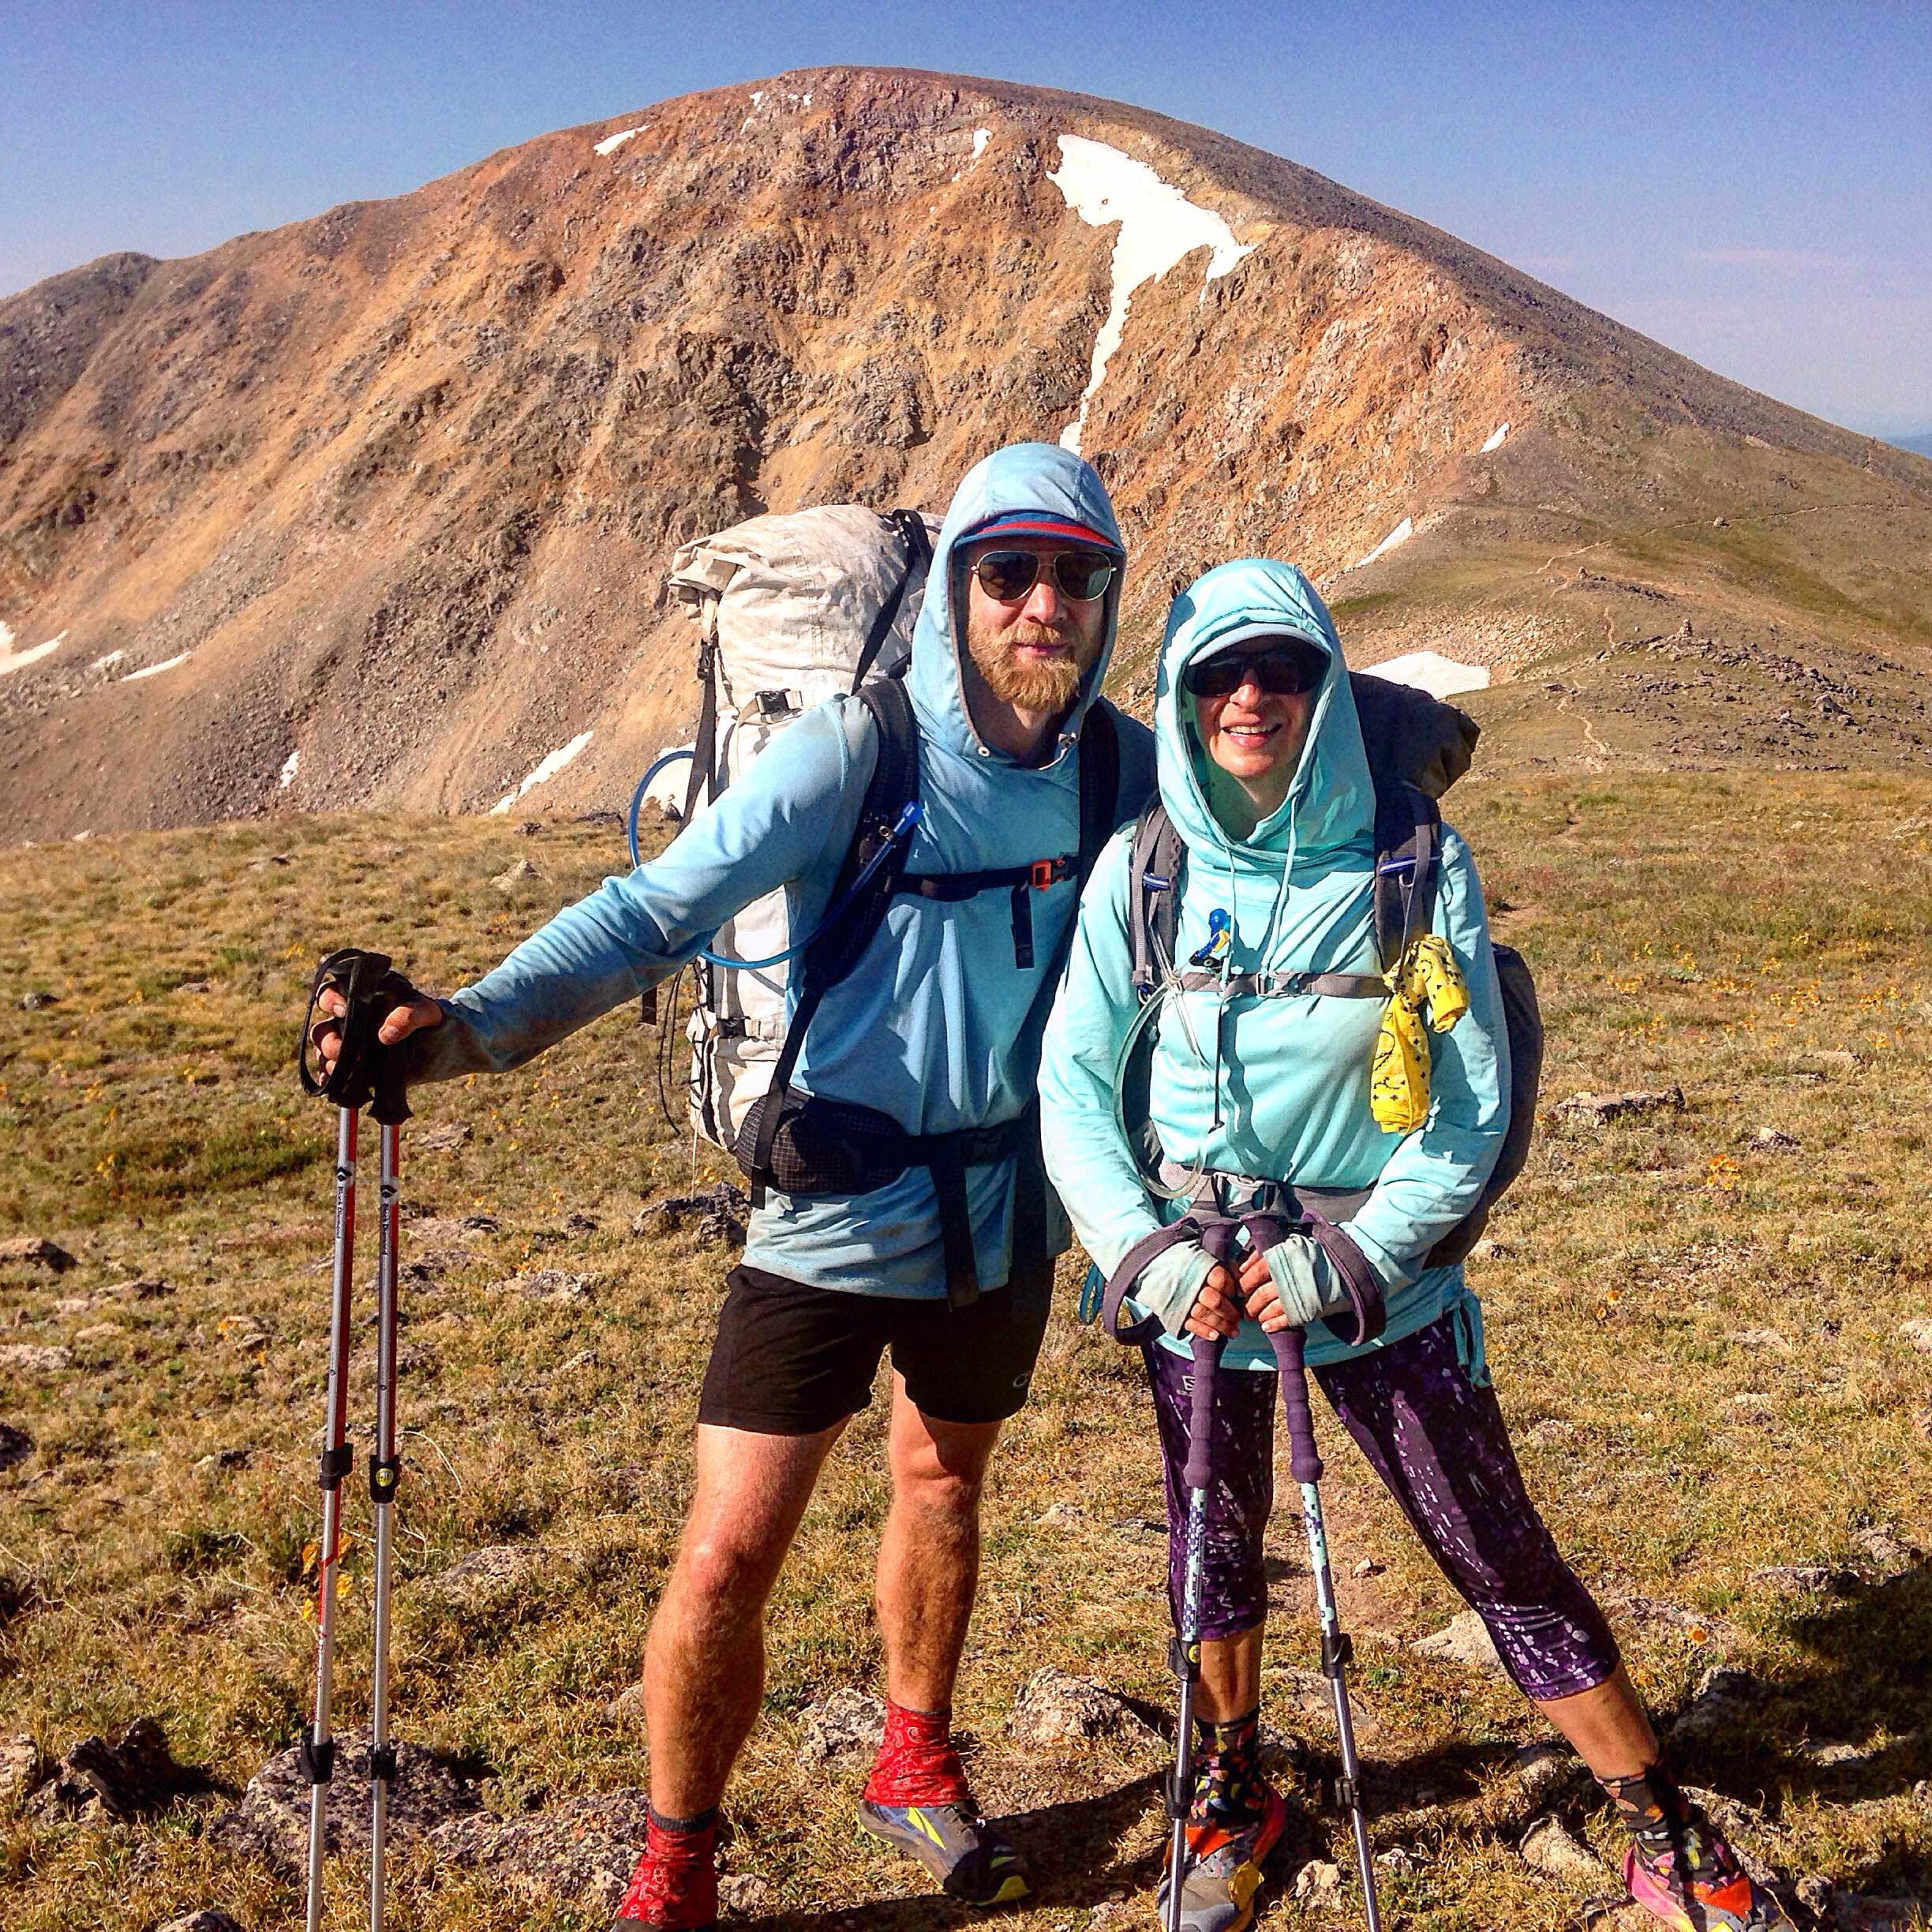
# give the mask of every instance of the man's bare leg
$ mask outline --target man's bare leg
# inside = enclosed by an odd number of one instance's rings
[[[664,1818],[694,1818],[717,1805],[760,1706],[765,1675],[763,1611],[826,1455],[845,1425],[843,1421],[810,1436],[782,1437],[702,1424],[698,1427],[695,1492],[676,1561],[650,1630],[643,1670],[651,1805]]]
[[[947,1423],[925,1415],[911,1401],[896,1373],[888,1443],[893,1498],[881,1541],[877,1577],[877,1612],[886,1653],[887,1694],[894,1703],[915,1711],[937,1712],[949,1709],[979,1576],[979,1507],[985,1474],[1002,1425]]]
[[[881,1544],[875,1599],[886,1654],[889,1704],[886,1734],[859,1810],[866,1829],[915,1858],[947,1894],[979,1905],[1009,1904],[1028,1895],[1028,1883],[1017,1852],[998,1829],[979,1818],[951,1737],[949,1713],[979,1575],[979,1500],[1000,1424],[949,1424],[920,1413],[896,1374],[888,1449],[894,1495]]]

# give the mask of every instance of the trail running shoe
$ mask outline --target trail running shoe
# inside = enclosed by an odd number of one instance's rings
[[[1263,1782],[1261,1814],[1252,1822],[1235,1832],[1210,1818],[1189,1822],[1185,1835],[1189,1860],[1181,1880],[1181,1922],[1186,1932],[1245,1932],[1255,1917],[1253,1900],[1263,1878],[1264,1862],[1283,1834],[1286,1820],[1286,1801],[1273,1787]],[[1170,1880],[1163,1878],[1158,1894],[1159,1922],[1166,1926]]]
[[[637,1927],[650,1927],[655,1932],[710,1932],[717,1915],[717,1880],[715,1861],[715,1826],[702,1831],[672,1833],[663,1830],[653,1818],[647,1828],[647,1843],[617,1909],[611,1932],[637,1932]]]
[[[1683,1852],[1671,1852],[1656,1861],[1643,1859],[1634,1847],[1626,1856],[1624,1881],[1633,1900],[1675,1932],[1793,1932],[1791,1921],[1774,1897],[1750,1878],[1726,1841],[1713,1831],[1701,1832],[1694,1828],[1687,1834]]]
[[[1030,1888],[1015,1848],[977,1811],[950,1732],[949,1712],[922,1713],[888,1701],[886,1730],[858,1810],[862,1828],[915,1857],[947,1895],[976,1907],[1005,1904],[1027,1897]]]
[[[1004,1837],[968,1803],[946,1803],[890,1806],[867,1799],[859,1803],[859,1822],[865,1830],[914,1856],[949,1896],[981,1907],[1010,1904],[1027,1897],[1030,1889],[1017,1851]]]

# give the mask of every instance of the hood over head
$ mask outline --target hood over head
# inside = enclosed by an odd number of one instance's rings
[[[1189,849],[1214,854],[1220,863],[1244,857],[1260,869],[1279,873],[1282,856],[1291,853],[1297,870],[1352,848],[1372,852],[1375,810],[1373,785],[1340,642],[1328,612],[1305,574],[1294,565],[1270,560],[1241,560],[1211,570],[1177,598],[1170,612],[1161,653],[1155,699],[1158,774],[1162,800]],[[1230,838],[1211,809],[1206,784],[1207,754],[1197,732],[1193,698],[1181,687],[1186,665],[1246,639],[1286,633],[1310,642],[1327,654],[1327,668],[1315,695],[1309,733],[1285,801],[1241,841]]]
[[[1111,504],[1097,471],[1078,455],[1058,445],[1031,443],[1006,446],[982,459],[962,480],[942,522],[913,639],[908,685],[923,730],[960,754],[1004,758],[980,739],[966,706],[961,667],[965,655],[962,570],[954,564],[957,547],[982,536],[1005,533],[1067,534],[1069,542],[1099,541],[1124,560],[1125,554]],[[1101,648],[1044,763],[1052,766],[1075,744],[1084,715],[1101,687],[1114,642],[1121,580],[1118,571],[1105,596]]]

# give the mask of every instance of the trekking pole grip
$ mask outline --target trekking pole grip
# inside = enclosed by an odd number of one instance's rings
[[[1193,1368],[1187,1459],[1181,1474],[1184,1485],[1192,1491],[1206,1489],[1211,1477],[1211,1444],[1214,1399],[1223,1340],[1219,1337],[1192,1336]]]
[[[1277,1361],[1282,1397],[1290,1439],[1291,1473],[1297,1483],[1310,1484],[1320,1481],[1324,1471],[1315,1438],[1305,1363],[1305,1332],[1297,1327],[1269,1332],[1268,1338]]]

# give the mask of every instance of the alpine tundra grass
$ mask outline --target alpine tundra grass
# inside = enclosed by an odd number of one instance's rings
[[[1551,1043],[1533,1162],[1473,1261],[1497,1385],[1529,1477],[1568,1554],[1606,1604],[1661,1724],[1705,1697],[1677,1750],[1681,1775],[1752,1808],[1739,1835],[1784,1875],[1896,1899],[1932,1892],[1932,1326],[1926,1172],[1932,1129],[1932,786],[1885,777],[1686,776],[1464,783],[1448,803],[1481,864],[1498,930],[1537,971]],[[0,1236],[47,1237],[78,1264],[0,1263],[0,1419],[32,1440],[0,1473],[0,1737],[30,1736],[44,1760],[145,1714],[215,1789],[131,1822],[61,1819],[0,1797],[0,1916],[10,1932],[155,1925],[208,1904],[261,1927],[296,1920],[300,1880],[215,1845],[204,1829],[307,1714],[334,1117],[297,1093],[291,1050],[309,971],[335,944],[380,945],[431,989],[470,977],[620,860],[606,824],[283,819],[0,854]],[[404,1140],[402,1443],[394,1731],[459,1765],[507,1813],[643,1782],[634,1673],[687,1493],[695,1398],[728,1250],[631,1226],[648,1201],[725,1175],[659,1116],[652,1035],[620,1011],[519,1075],[421,1091]],[[988,1498],[984,1575],[957,1707],[983,1800],[1005,1814],[1040,1883],[1010,1923],[1030,1932],[1151,1924],[1164,1825],[1151,1771],[1110,1746],[1046,1762],[1019,1753],[1004,1728],[1015,1694],[1043,1664],[1096,1676],[1160,1724],[1167,1708],[1159,1476],[1137,1364],[1073,1318],[1073,1263],[1031,1403],[1009,1431]],[[1425,1932],[1559,1928],[1616,1885],[1614,1833],[1583,1780],[1533,1800],[1511,1758],[1541,1727],[1498,1677],[1412,1648],[1460,1610],[1318,1402],[1385,1911]],[[878,1686],[867,1579],[886,1494],[878,1399],[834,1455],[773,1604],[766,1710],[727,1804],[746,1914],[790,1926],[901,1928],[964,1921],[852,1828],[861,1760],[801,1762],[799,1714],[837,1687]],[[1265,1711],[1300,1821],[1284,1857],[1351,1862],[1324,1788],[1335,1742],[1305,1678],[1317,1653],[1295,1521],[1278,1504]],[[392,1863],[391,1923],[424,1932],[581,1931],[601,1915],[452,1870],[404,1843]],[[356,1543],[339,1618],[338,1724],[353,1729],[367,1709],[369,1550]],[[527,1581],[481,1612],[435,1585],[468,1552],[511,1544],[528,1557]],[[1552,1809],[1606,1863],[1548,1876],[1518,1850],[1537,1811]],[[1264,1917],[1284,1926],[1354,1923],[1353,1878],[1335,1896],[1264,1893]],[[353,1412],[363,1455],[373,1404],[373,1331],[361,1327]],[[1682,1088],[1649,1110],[1564,1110],[1567,1096]],[[334,1861],[331,1921],[357,1922],[361,1868]],[[369,1515],[359,1465],[346,1514],[359,1538]],[[424,1130],[452,1121],[470,1137],[432,1151]]]

